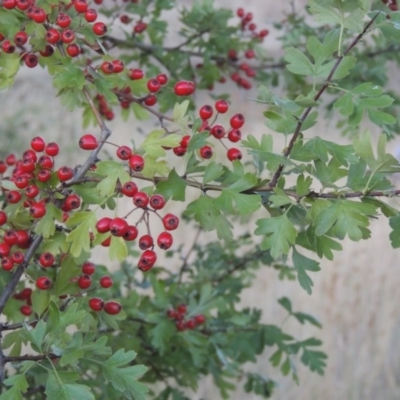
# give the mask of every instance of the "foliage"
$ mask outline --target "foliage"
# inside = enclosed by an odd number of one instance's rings
[[[228,398],[238,385],[266,399],[276,390],[276,370],[298,382],[298,364],[322,375],[328,361],[318,337],[296,338],[277,321],[264,321],[260,308],[241,308],[241,295],[267,266],[276,269],[279,280],[297,281],[308,294],[312,294],[313,274],[320,270],[318,258],[332,260],[346,237],[354,241],[369,239],[371,218],[387,217],[392,230],[388,238],[394,248],[399,248],[400,210],[388,201],[399,194],[389,176],[400,171],[400,163],[386,149],[388,139],[399,133],[399,95],[389,90],[390,77],[383,66],[400,60],[398,48],[400,14],[394,1],[371,1],[309,0],[307,10],[292,10],[285,15],[285,23],[275,23],[284,52],[281,60],[270,59],[262,44],[269,31],[256,29],[248,12],[217,7],[212,0],[200,0],[178,10],[180,43],[172,47],[167,42],[168,25],[164,15],[177,6],[173,0],[142,0],[104,5],[98,0],[93,5],[106,29],[89,19],[86,0],[65,1],[43,0],[25,10],[19,1],[3,0],[1,10],[0,88],[11,90],[21,68],[39,65],[47,71],[66,110],[82,109],[84,127],[97,126],[99,135],[82,135],[78,146],[91,152],[83,165],[55,168],[52,146],[39,137],[32,139],[31,148],[18,156],[2,153],[1,176],[0,311],[4,316],[0,325],[0,400],[29,398],[70,399],[189,399],[204,376],[211,376],[222,398]],[[271,134],[245,136],[245,115],[231,113],[229,95],[215,96],[212,88],[229,78],[244,90],[258,85],[257,101],[265,106],[265,124]],[[142,139],[117,148],[117,158],[102,150],[112,137],[108,124],[118,112],[127,121],[153,118],[159,125]],[[350,138],[346,145],[307,135],[307,130],[332,116],[340,118],[337,127]],[[322,329],[321,323],[284,297],[277,301],[290,319]],[[59,20],[61,11],[70,22],[80,56],[62,36],[51,41],[61,27]],[[24,28],[31,50],[21,57],[9,49]],[[171,233],[179,225],[183,232],[197,232],[191,245],[176,244]],[[269,347],[271,369],[261,373],[247,363],[256,363]],[[215,106],[196,104],[191,94],[196,90],[208,91]],[[101,248],[109,255],[101,265],[90,264],[91,254]],[[216,125],[218,115],[227,112],[231,117],[228,129]],[[274,147],[274,136],[283,134],[287,143],[283,151]],[[372,133],[362,128],[367,120],[379,134],[375,145]],[[150,233],[150,221],[163,225],[157,236]],[[227,151],[226,159],[220,159],[214,149],[222,145]],[[188,187],[198,194],[189,201],[185,198]],[[174,214],[161,210],[167,200]],[[126,212],[124,203],[128,199],[135,204]],[[109,261],[118,262],[119,268],[113,269]],[[17,41],[17,51],[27,49]],[[163,261],[156,259],[164,251]]]

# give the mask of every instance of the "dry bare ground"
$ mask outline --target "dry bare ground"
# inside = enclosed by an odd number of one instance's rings
[[[311,335],[320,337],[324,343],[324,350],[329,356],[326,374],[322,377],[311,373],[304,368],[299,368],[300,382],[299,386],[272,369],[268,361],[271,352],[263,353],[257,365],[249,365],[250,370],[268,375],[280,383],[273,398],[277,400],[305,399],[347,400],[400,400],[400,294],[399,251],[391,248],[388,238],[389,230],[387,220],[383,218],[372,222],[372,239],[356,243],[346,240],[343,244],[344,250],[336,254],[334,262],[322,261],[322,271],[313,275],[315,286],[312,296],[308,296],[296,282],[280,282],[275,271],[265,268],[260,271],[254,285],[243,295],[243,306],[263,306],[263,320],[268,323],[283,324],[283,328],[304,339]],[[0,135],[5,139],[6,132],[10,132],[14,139],[3,141],[1,152],[9,151],[3,147],[17,143],[15,137],[22,125],[25,137],[41,135],[47,140],[58,140],[66,148],[72,149],[81,133],[79,113],[67,114],[55,98],[45,72],[38,69],[28,72],[25,68],[12,91],[0,93]],[[218,4],[235,8],[241,6],[255,14],[257,23],[271,26],[273,22],[283,19],[282,11],[294,6],[299,12],[304,12],[305,0],[289,1],[248,0],[244,2],[237,0],[220,0]],[[234,111],[244,113],[249,121],[245,132],[257,135],[270,133],[261,120],[263,108],[247,99],[256,93],[234,90],[232,101]],[[311,313],[321,321],[323,329],[319,330],[285,320],[285,314],[275,300],[283,296],[291,298],[295,309]],[[118,119],[109,124],[114,133],[114,141],[121,144],[129,141],[130,137],[137,135],[136,122],[131,120],[127,125]],[[322,133],[323,137],[333,140],[345,141],[335,129],[334,124],[321,121],[316,127],[306,132],[307,137]],[[206,378],[192,398],[214,400],[221,398]],[[265,43],[271,54],[280,54],[279,43],[272,36]],[[84,152],[74,153],[70,152],[64,161],[81,162],[85,156]],[[258,398],[239,391],[231,396],[231,400],[254,399]],[[282,139],[276,135],[276,151],[283,147]],[[187,239],[189,233],[180,229],[183,238]],[[379,133],[376,128],[371,128],[376,137]],[[26,116],[19,114],[21,109],[26,110]],[[216,91],[225,91],[221,85]],[[182,0],[182,4],[190,3]]]

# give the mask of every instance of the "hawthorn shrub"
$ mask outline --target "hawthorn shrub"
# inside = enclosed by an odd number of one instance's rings
[[[63,148],[38,132],[17,155],[1,148],[0,273],[0,360],[1,400],[32,399],[189,399],[188,390],[195,391],[202,377],[210,375],[224,399],[239,385],[264,398],[272,397],[277,378],[274,368],[298,381],[297,364],[323,375],[327,357],[318,338],[295,338],[273,322],[261,323],[261,309],[240,307],[241,292],[252,285],[257,269],[273,266],[280,280],[296,280],[311,295],[313,283],[309,273],[320,270],[318,259],[332,260],[345,236],[355,241],[369,239],[370,218],[388,218],[392,230],[389,239],[394,248],[400,247],[400,210],[389,199],[400,194],[390,181],[390,174],[400,172],[399,161],[386,151],[386,140],[398,132],[399,96],[388,89],[387,62],[399,62],[400,16],[395,0],[374,1],[309,0],[307,10],[292,9],[275,26],[262,25],[245,9],[230,10],[216,7],[212,0],[203,0],[179,7],[171,0],[138,0],[109,2],[80,0],[2,0],[0,11],[0,88],[11,90],[21,68],[45,69],[67,111],[82,109],[84,129],[91,127],[91,133],[83,133],[75,147],[89,154],[83,165],[64,165],[58,161]],[[257,101],[264,105],[265,124],[271,133],[253,136],[246,131],[246,118],[228,94],[216,95],[214,89],[229,80],[243,90],[258,88]],[[112,120],[118,115],[138,126],[148,117],[159,126],[127,143],[114,143]],[[351,139],[343,145],[306,133],[319,119],[326,120],[338,118],[338,127]],[[317,319],[294,308],[289,298],[278,299],[290,318],[322,328]],[[248,367],[268,347],[272,348],[271,369],[260,375]],[[278,36],[284,50],[283,59],[271,59],[266,44],[271,29]],[[184,232],[196,232],[192,245],[184,247],[174,231],[178,228]],[[370,133],[360,127],[368,119],[380,134],[374,151]],[[177,8],[180,25],[169,26],[165,19],[166,12]],[[101,264],[92,262],[90,255],[101,247],[109,257]],[[275,136],[284,135],[287,146],[281,150],[272,144]],[[205,105],[194,102],[198,91],[210,94]],[[181,38],[172,46],[165,41],[170,31]],[[194,199],[185,201],[188,187],[196,194]],[[209,231],[215,231],[219,240],[214,240]]]

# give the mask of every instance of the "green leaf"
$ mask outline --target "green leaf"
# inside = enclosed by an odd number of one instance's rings
[[[177,174],[175,169],[172,169],[167,179],[159,182],[156,187],[156,192],[162,195],[167,200],[171,198],[177,201],[185,201],[186,182]]]
[[[95,232],[95,228],[97,221],[95,213],[90,211],[81,211],[74,214],[68,219],[66,223],[68,227],[76,226],[69,234],[66,239],[67,243],[71,243],[70,253],[75,257],[79,257],[83,251],[88,252],[90,251],[90,232]]]
[[[66,400],[94,400],[95,398],[89,386],[69,382],[72,379],[63,380],[63,375],[59,373],[56,376],[56,373],[50,371],[49,375],[47,380],[45,393],[49,399]]]
[[[261,244],[262,250],[270,250],[272,258],[276,259],[282,255],[288,254],[291,246],[295,243],[297,232],[290,220],[288,218],[286,214],[276,217],[260,219],[256,223],[258,227],[255,231],[255,235],[265,235]]]
[[[173,338],[176,333],[176,328],[174,324],[170,321],[166,319],[164,319],[157,323],[157,324],[154,328],[150,330],[151,344],[159,351],[161,356],[165,354],[168,348],[169,341]]]
[[[55,220],[62,221],[62,211],[53,204],[47,204],[46,209],[46,213],[38,222],[35,227],[35,233],[44,237],[44,239],[48,239],[54,235],[56,230]]]
[[[0,89],[6,89],[11,86],[12,86],[14,82],[14,78],[18,72],[20,67],[20,61],[19,57],[17,53],[9,54],[4,53],[6,52],[0,52]],[[4,15],[4,11],[7,15],[8,22],[13,19],[9,10],[0,9],[0,23]],[[20,22],[16,22],[16,26],[18,26]],[[0,24],[3,29],[3,25],[1,22]]]
[[[222,165],[218,163],[218,164],[213,161],[206,166],[203,177],[203,184],[206,184],[210,182],[214,181],[218,178],[223,174],[224,170]]]
[[[205,145],[207,144],[207,140],[209,139],[210,135],[211,134],[207,131],[205,132],[195,133],[190,139],[188,147],[188,151],[190,152],[199,149]]]
[[[155,158],[148,155],[144,155],[145,164],[144,169],[143,169],[141,173],[142,173],[143,177],[149,178],[153,178],[155,176],[166,176],[170,172],[170,168],[168,164],[165,160],[158,161],[157,162]]]
[[[400,246],[400,216],[397,216],[390,218],[389,221],[390,226],[392,229],[391,233],[389,235],[390,240],[393,248],[399,248]]]
[[[35,328],[32,328],[31,326],[24,324],[24,330],[20,332],[23,334],[26,339],[30,341],[34,350],[40,353],[44,352],[43,351],[42,347],[46,333],[46,324],[47,323],[42,320],[41,320],[36,324]]]
[[[7,386],[10,386],[10,388],[0,395],[0,400],[23,400],[22,393],[26,392],[28,388],[28,383],[25,377],[25,374],[17,374],[11,376],[4,380],[4,384]]]
[[[166,135],[164,130],[155,130],[148,134],[142,144],[141,147],[148,155],[156,159],[156,158],[164,156],[167,153],[163,147],[177,147],[182,139],[180,135],[174,134],[170,134]]]
[[[103,161],[97,163],[96,173],[104,177],[101,182],[98,183],[97,187],[100,196],[109,197],[115,193],[115,189],[117,182],[120,182],[122,185],[131,180],[129,175],[125,168],[124,164],[114,161]]]
[[[319,263],[314,260],[308,258],[304,256],[297,251],[295,247],[293,249],[292,258],[293,264],[296,270],[297,274],[298,280],[302,288],[309,294],[311,294],[312,290],[313,283],[306,271],[310,271],[315,272],[320,270]]]
[[[327,356],[325,353],[318,351],[311,350],[304,348],[303,349],[303,353],[301,357],[301,362],[305,365],[309,367],[311,371],[316,372],[321,375],[325,374],[324,373],[324,369],[326,366],[326,362]]]
[[[50,300],[50,292],[47,290],[35,290],[32,294],[32,307],[34,312],[38,314],[39,318],[43,313],[47,308],[48,308]]]
[[[292,47],[285,48],[285,54],[284,58],[288,63],[286,66],[289,71],[295,74],[310,76],[314,75],[314,67],[310,60],[299,50]]]
[[[145,400],[148,392],[148,388],[137,380],[147,371],[147,367],[141,365],[125,366],[135,359],[136,353],[132,351],[125,352],[125,349],[120,349],[105,361],[97,360],[91,360],[101,366],[105,379],[111,383],[114,388],[122,393],[126,391],[132,395],[135,400]]]
[[[70,63],[68,65],[64,65],[64,68],[58,70],[53,79],[53,83],[56,88],[60,89],[71,88],[75,89],[82,90],[85,83],[85,78],[83,70],[80,66]]]
[[[122,261],[126,259],[128,255],[128,251],[127,247],[126,242],[122,237],[119,237],[111,236],[111,242],[109,248],[109,259],[112,260]]]
[[[181,103],[176,103],[173,109],[172,116],[172,118],[176,124],[186,124],[187,126],[187,122],[188,118],[184,118],[187,112],[190,103],[189,100],[185,100]]]

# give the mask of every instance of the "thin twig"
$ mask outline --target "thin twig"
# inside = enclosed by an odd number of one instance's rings
[[[178,281],[178,286],[182,281],[182,279],[183,275],[187,268],[188,264],[188,260],[194,249],[199,237],[202,230],[201,226],[198,226],[196,234],[192,242],[191,246],[187,252],[185,258],[184,256],[183,262],[180,269]]]

